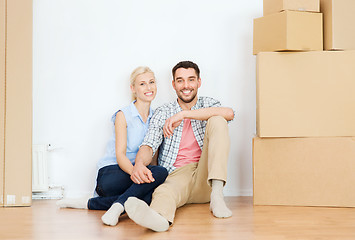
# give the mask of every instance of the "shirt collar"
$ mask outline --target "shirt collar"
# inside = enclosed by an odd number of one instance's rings
[[[135,99],[132,103],[131,101],[130,107],[131,111],[133,117],[139,117],[142,121],[142,119],[135,105],[133,104],[137,101]],[[152,117],[153,113],[152,109],[150,106],[149,111],[148,119]]]
[[[192,110],[199,109],[201,104],[201,102],[200,98],[196,96],[198,98],[196,104],[190,109]],[[177,98],[175,102],[174,100],[175,106],[175,107],[178,111],[182,111],[182,109],[178,102],[178,100]]]
[[[135,100],[131,102],[130,106],[131,112],[133,117],[140,116],[140,115],[137,109],[134,104],[136,101],[137,100]]]

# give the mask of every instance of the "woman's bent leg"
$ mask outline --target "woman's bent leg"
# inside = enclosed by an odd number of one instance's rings
[[[90,198],[88,201],[88,209],[95,210],[108,210],[117,199],[119,198],[120,194],[124,193],[133,183],[130,178],[130,175],[125,172],[117,165],[110,165],[100,169],[98,173],[96,191],[98,193],[99,197]]]
[[[119,196],[115,202],[119,203],[123,205],[128,198],[129,197],[136,197],[145,201],[150,201],[146,204],[150,204],[151,198],[152,192],[153,194],[154,189],[164,182],[168,174],[167,170],[163,167],[159,166],[146,166],[151,170],[154,180],[155,178],[155,181],[151,183],[137,184],[132,184],[124,193]]]
[[[130,178],[130,175],[125,172],[117,165],[112,165],[101,168],[98,173],[96,191],[97,192],[99,196],[104,197],[116,196],[120,195],[126,191],[133,183]]]

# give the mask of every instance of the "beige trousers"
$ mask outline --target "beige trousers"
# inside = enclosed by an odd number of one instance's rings
[[[227,163],[230,143],[227,122],[223,117],[217,116],[210,118],[208,121],[204,138],[204,144],[200,159],[198,163],[192,163],[177,169],[171,173],[170,173],[165,182],[154,191],[152,201],[150,206],[170,222],[173,223],[176,209],[186,204],[193,203],[206,203],[210,201],[211,187],[211,179],[217,179],[226,182],[227,174]]]

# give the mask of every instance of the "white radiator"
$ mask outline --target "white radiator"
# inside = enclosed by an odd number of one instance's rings
[[[39,192],[48,191],[49,188],[48,179],[47,157],[48,145],[42,144],[38,145],[33,145],[32,150],[32,192]]]

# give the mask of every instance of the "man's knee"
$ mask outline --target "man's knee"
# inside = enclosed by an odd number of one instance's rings
[[[227,124],[227,122],[224,117],[220,116],[213,116],[209,118],[208,121],[209,124]]]
[[[221,116],[214,116],[210,118],[209,117],[207,124],[207,129],[212,130],[217,128],[218,129],[222,129],[226,130],[228,129],[228,125],[227,122],[225,118]]]

